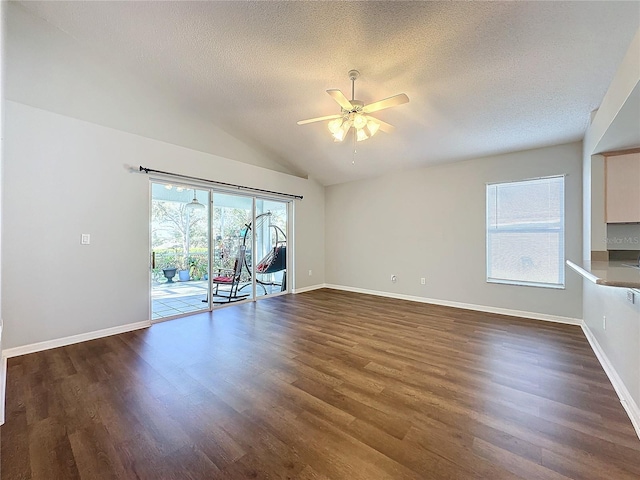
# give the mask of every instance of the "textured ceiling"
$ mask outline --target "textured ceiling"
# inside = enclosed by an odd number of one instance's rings
[[[139,2],[86,2],[21,2],[23,6],[113,62],[119,63],[151,83],[170,89],[180,102],[225,130],[328,185],[409,168],[579,140],[587,127],[590,111],[597,108],[640,23],[640,2]],[[339,108],[324,90],[338,87],[350,98],[348,71],[354,67],[362,73],[356,84],[356,98],[369,103],[404,91],[411,103],[379,112],[376,116],[398,128],[393,134],[380,133],[359,145],[355,165],[352,142],[334,143],[324,123],[296,126],[296,120],[339,113]]]

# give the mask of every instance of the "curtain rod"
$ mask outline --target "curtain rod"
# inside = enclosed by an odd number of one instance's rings
[[[139,166],[139,171],[147,173],[147,174],[152,173],[167,175],[184,179],[194,180],[222,186],[235,188],[241,190],[252,192],[258,192],[277,195],[295,199],[303,200],[303,196],[279,192],[256,188],[248,187],[240,185],[223,182],[202,178],[162,171]]]

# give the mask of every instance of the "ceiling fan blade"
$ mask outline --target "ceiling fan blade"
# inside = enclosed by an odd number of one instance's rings
[[[351,103],[344,95],[339,89],[331,89],[326,91],[343,109],[348,111],[353,110],[354,107]]]
[[[375,117],[367,116],[368,119],[370,119],[379,124],[379,129],[384,132],[387,133],[391,133],[395,130],[394,126]]]
[[[406,94],[402,93],[364,106],[362,110],[364,114],[365,113],[370,113],[384,109],[410,102]]]
[[[298,121],[297,123],[298,125],[302,125],[321,121],[330,120],[343,117],[341,116],[343,115],[335,114],[337,115],[332,115],[320,117],[304,120]]]

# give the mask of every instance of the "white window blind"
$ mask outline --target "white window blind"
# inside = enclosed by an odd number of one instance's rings
[[[487,249],[487,281],[490,282],[558,288],[564,288],[564,175],[545,178],[487,185],[486,235]]]

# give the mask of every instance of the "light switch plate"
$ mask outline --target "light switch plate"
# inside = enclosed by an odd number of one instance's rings
[[[89,245],[90,243],[90,234],[81,234],[81,244],[84,245]]]

